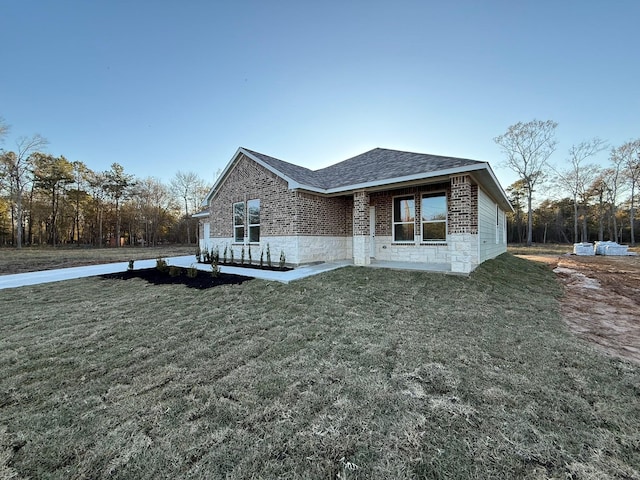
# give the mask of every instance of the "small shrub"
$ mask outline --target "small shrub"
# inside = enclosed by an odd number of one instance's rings
[[[195,254],[196,262],[201,262],[202,260],[202,254],[200,249],[199,246],[197,246]]]
[[[244,265],[245,261],[245,249],[244,244],[241,248],[241,265]]]
[[[205,263],[209,263],[210,261],[210,253],[208,250],[204,252],[204,261]]]
[[[196,278],[198,273],[198,270],[194,264],[191,264],[186,273],[188,278]]]
[[[156,269],[161,272],[165,273],[167,272],[169,268],[167,263],[165,259],[161,258],[157,258],[156,261]]]
[[[170,266],[168,271],[170,276],[173,277],[178,277],[181,275],[181,271],[180,267],[174,266]]]
[[[283,250],[281,250],[279,262],[279,268],[282,269],[285,267],[286,262],[286,258],[285,254]]]
[[[267,264],[270,269],[272,267],[271,256],[270,246],[268,242],[267,245],[266,250]]]
[[[217,246],[216,246],[212,253],[211,260],[211,262],[215,262],[217,264],[219,263],[220,259],[219,247]]]
[[[234,253],[233,248],[230,248],[230,263],[233,264],[234,262]]]
[[[223,254],[223,258],[222,263],[225,264],[227,263],[227,254],[228,248],[226,244],[225,245]]]
[[[219,276],[220,272],[220,268],[217,262],[213,262],[211,265],[211,273],[212,277],[216,278]]]
[[[260,256],[260,260],[259,262],[260,268],[263,268],[264,264],[264,250],[261,250]]]
[[[129,259],[128,266],[127,270],[129,271],[133,271],[134,269],[134,260],[130,260]]]
[[[248,248],[248,262],[250,266],[252,263],[252,258],[251,247],[250,245],[246,248]]]

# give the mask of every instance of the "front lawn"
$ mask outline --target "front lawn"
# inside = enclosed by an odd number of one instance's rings
[[[22,273],[35,271],[119,262],[125,262],[132,260],[155,259],[161,257],[192,255],[196,262],[195,252],[197,248],[193,245],[167,245],[155,247],[132,247],[128,246],[119,248],[112,247],[108,248],[101,248],[85,246],[63,246],[53,247],[47,246],[25,247],[21,249],[9,248],[0,248],[0,275]]]
[[[323,479],[404,478],[640,478],[640,367],[603,356],[570,335],[558,315],[559,286],[549,268],[507,254],[482,265],[470,278],[428,273],[349,267],[285,285],[257,280],[203,290],[171,285],[155,285],[136,279],[125,281],[94,278],[0,291],[0,478],[200,478],[319,478]]]

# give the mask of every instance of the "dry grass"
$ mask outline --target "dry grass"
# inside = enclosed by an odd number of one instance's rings
[[[573,244],[559,244],[550,243],[546,244],[535,244],[528,248],[525,244],[508,244],[508,252],[514,255],[561,255],[571,253],[573,252]],[[630,252],[640,253],[640,246],[636,246],[634,247],[628,247]]]
[[[505,255],[482,265],[470,278],[424,273],[350,267],[286,285],[257,281],[205,290],[150,285],[139,280],[111,281],[95,278],[1,291],[0,356],[0,473],[31,478],[349,478],[640,478],[640,368],[603,356],[571,336],[557,315],[560,287],[547,267]]]
[[[153,247],[94,248],[86,247],[26,247],[19,250],[11,248],[0,248],[0,275],[29,272],[43,270],[128,261],[132,259],[137,260],[176,256],[189,255],[193,254],[195,259],[196,246],[170,245],[171,246]]]
[[[573,244],[554,244],[550,243],[548,244],[535,244],[529,247],[524,244],[508,244],[508,252],[515,255],[560,255],[573,252]]]

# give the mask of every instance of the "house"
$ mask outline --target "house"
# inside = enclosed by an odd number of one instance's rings
[[[377,148],[341,162],[315,171],[244,148],[239,148],[213,186],[202,205],[206,209],[197,215],[200,225],[200,249],[206,251],[233,249],[235,260],[240,258],[242,246],[256,262],[268,244],[274,264],[283,251],[288,263],[296,265],[322,261],[352,260],[355,265],[367,265],[373,262],[396,261],[443,265],[452,272],[469,273],[481,263],[506,251],[506,212],[513,209],[488,162]]]

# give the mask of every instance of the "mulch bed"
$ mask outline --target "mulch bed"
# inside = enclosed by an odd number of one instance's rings
[[[102,275],[101,278],[106,279],[128,280],[134,278],[139,278],[156,285],[184,285],[190,288],[202,289],[206,289],[222,285],[236,285],[252,279],[252,277],[237,275],[220,273],[217,277],[212,276],[210,272],[198,271],[196,276],[192,278],[187,276],[187,270],[183,268],[179,268],[181,274],[177,276],[172,276],[167,272],[162,272],[155,268],[147,268],[149,269],[129,270],[118,273],[108,274]]]
[[[238,263],[236,262],[232,263],[228,262],[224,263],[220,262],[218,266],[223,266],[243,268],[247,268],[260,270],[275,271],[279,271],[284,272],[293,270],[293,268],[284,266],[282,267],[273,265],[270,267],[264,264],[261,267],[259,264],[251,263]],[[203,261],[197,262],[201,264],[209,265],[209,263]]]

